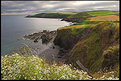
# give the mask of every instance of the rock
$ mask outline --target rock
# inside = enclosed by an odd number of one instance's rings
[[[46,33],[45,35],[44,33],[41,37],[42,41],[42,43],[44,43],[48,42],[47,37]]]
[[[63,49],[60,49],[59,53],[57,54],[60,56],[62,56],[66,55],[68,51]]]
[[[35,43],[39,41],[38,40],[42,39],[42,43],[46,43],[46,44],[50,42],[50,40],[52,40],[56,35],[56,31],[51,31],[43,30],[42,32],[34,33],[29,35],[25,35],[24,38],[32,40],[34,40]],[[54,48],[53,47],[53,49],[54,49]]]
[[[33,41],[36,43],[39,41],[35,40]]]
[[[48,31],[47,30],[43,30],[43,33],[47,33]]]
[[[54,49],[55,49],[54,45],[53,48]]]
[[[36,43],[37,43],[39,38],[37,38],[33,41]]]
[[[57,58],[62,58],[60,56]]]

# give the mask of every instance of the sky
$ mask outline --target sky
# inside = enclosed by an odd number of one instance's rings
[[[119,11],[119,1],[1,1],[1,14],[4,15],[30,15],[38,13],[54,12],[80,12],[85,11],[100,10],[108,10]]]

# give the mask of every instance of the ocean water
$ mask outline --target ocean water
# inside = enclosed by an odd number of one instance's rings
[[[14,50],[20,47],[24,44],[35,45],[41,46],[40,42],[35,44],[36,43],[32,43],[34,42],[30,40],[24,40],[23,37],[24,35],[29,34],[36,32],[42,31],[45,30],[51,30],[49,31],[55,30],[60,27],[62,27],[70,25],[70,23],[69,22],[61,21],[59,20],[61,19],[57,19],[43,18],[25,18],[25,15],[2,15],[1,18],[1,55],[9,54],[10,53]],[[42,49],[43,48],[46,46],[42,45]]]

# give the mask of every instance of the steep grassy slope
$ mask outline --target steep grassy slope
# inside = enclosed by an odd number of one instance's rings
[[[54,41],[55,44],[60,46],[61,47],[62,47],[68,50],[69,49],[71,49],[79,40],[83,35],[85,35],[86,32],[91,30],[86,29],[91,25],[89,24],[85,25],[74,25],[66,27],[62,27],[57,30],[57,35]],[[80,34],[78,33],[83,32]]]
[[[99,24],[94,27],[90,33],[87,33],[91,35],[87,36],[85,33],[86,37],[79,41],[78,42],[73,48],[70,53],[70,57],[69,59],[71,63],[72,61],[75,65],[75,61],[80,60],[81,63],[86,67],[87,67],[90,72],[95,72],[100,70],[101,69],[108,68],[108,69],[119,63],[119,35],[117,31],[118,31],[118,27],[117,29],[115,25],[111,26],[111,24],[104,23],[100,24]]]
[[[79,25],[74,25],[72,26],[59,28],[58,31],[57,36],[54,42],[55,42],[55,44],[60,46],[66,49],[71,49],[70,54],[68,60],[68,62],[72,63],[75,66],[77,66],[76,63],[77,60],[81,60],[79,61],[91,72],[96,72],[100,70],[101,69],[107,68],[108,69],[112,67],[113,69],[113,66],[118,65],[119,61],[119,27],[118,23],[104,22],[102,23],[95,24]]]
[[[77,22],[75,25],[70,26],[66,27],[62,27],[57,30],[57,36],[55,40],[54,41],[55,44],[58,45],[63,48],[68,50],[72,50],[69,53],[69,57],[67,62],[71,63],[75,66],[77,67],[76,61],[79,60],[87,69],[88,67],[89,72],[93,73],[99,71],[99,70],[103,70],[116,69],[119,63],[119,16],[119,12],[115,11],[89,11],[85,12],[81,12],[74,15],[68,16],[66,19],[70,21]]]

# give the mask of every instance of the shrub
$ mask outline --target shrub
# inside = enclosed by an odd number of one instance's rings
[[[76,68],[72,69],[71,70],[71,65],[68,65],[64,64],[60,66],[55,65],[57,64],[53,64],[51,65],[47,64],[45,59],[42,59],[37,56],[33,55],[32,56],[28,55],[25,56],[17,54],[18,53],[14,53],[16,54],[10,55],[1,56],[1,71],[2,77],[1,75],[2,80],[88,80],[92,78],[85,72],[81,70],[75,69]],[[107,77],[107,78],[103,76],[104,77],[98,78],[96,79],[118,79],[120,78],[115,78],[113,75],[113,77],[111,76]]]

